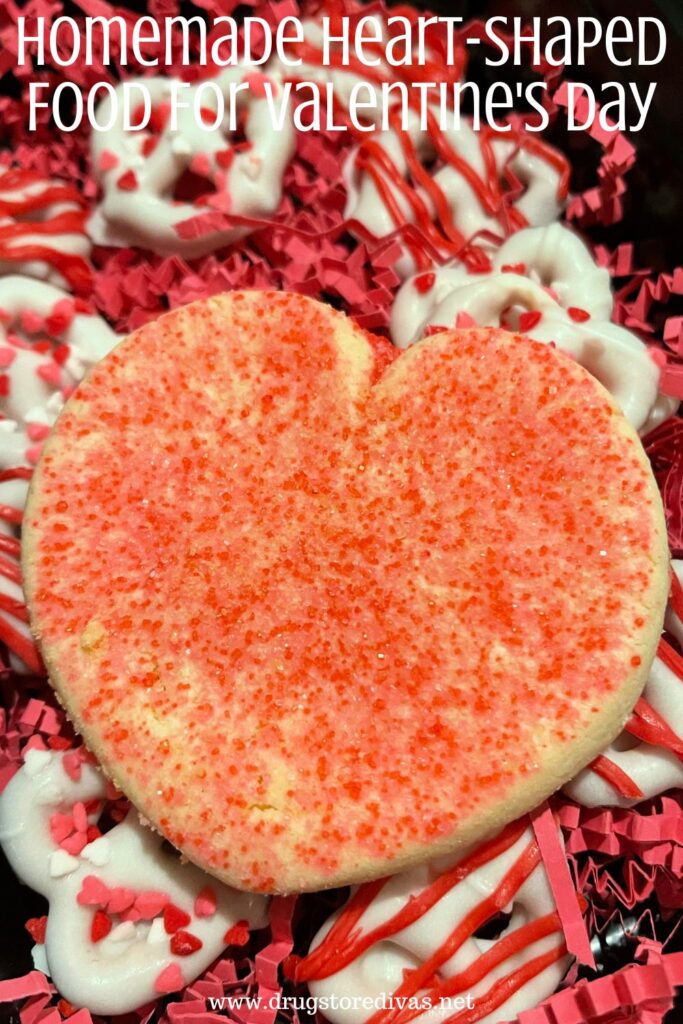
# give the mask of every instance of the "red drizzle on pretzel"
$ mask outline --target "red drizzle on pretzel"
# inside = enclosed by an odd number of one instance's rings
[[[405,974],[402,982],[392,995],[388,1008],[376,1011],[369,1019],[368,1024],[407,1024],[425,1011],[408,1003],[420,991],[431,1006],[464,992],[483,980],[493,969],[540,940],[561,930],[560,914],[554,911],[527,923],[504,936],[466,968],[447,978],[440,976],[440,969],[474,933],[512,901],[526,880],[541,862],[537,842],[531,840],[489,896],[483,898],[457,922],[444,942],[418,967]],[[520,840],[526,828],[526,819],[508,825],[495,839],[483,844],[411,899],[393,916],[365,934],[359,928],[360,919],[387,883],[387,878],[360,885],[319,946],[303,959],[290,958],[285,967],[287,974],[296,982],[321,980],[337,973],[377,943],[391,938],[421,918],[454,887],[474,871],[504,853]],[[564,941],[559,941],[556,946],[521,965],[493,983],[486,993],[477,999],[476,1009],[466,1010],[448,1017],[449,1024],[468,1024],[481,1017],[483,1006],[488,1014],[507,1001],[513,993],[567,953]]]
[[[68,234],[86,234],[87,205],[83,196],[71,185],[46,181],[39,173],[27,170],[13,169],[0,174],[0,261],[14,263],[36,260],[44,262],[56,270],[77,294],[86,294],[92,286],[92,275],[89,265],[82,256],[63,251],[50,244],[51,236]],[[50,215],[50,206],[68,203],[75,208]],[[43,243],[21,240],[39,234],[45,238]],[[26,192],[31,186],[44,185],[40,190]]]

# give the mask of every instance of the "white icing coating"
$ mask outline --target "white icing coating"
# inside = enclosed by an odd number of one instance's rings
[[[520,313],[540,312],[540,322],[522,330],[527,336],[545,343],[553,342],[577,360],[611,392],[634,427],[644,433],[674,411],[678,403],[658,395],[659,370],[643,342],[627,330],[609,321],[612,303],[608,272],[596,265],[587,247],[571,230],[557,223],[546,227],[524,229],[507,240],[495,254],[491,273],[473,275],[459,265],[434,270],[434,286],[421,292],[414,277],[402,285],[392,309],[391,331],[395,343],[404,349],[421,337],[429,326],[455,327],[459,314],[481,326],[519,326]],[[589,313],[589,320],[578,321],[567,311],[573,308]],[[503,272],[503,267],[523,268],[523,272]]]
[[[51,354],[37,351],[34,346],[35,339],[21,328],[22,314],[36,314],[41,318],[49,318],[58,303],[71,301],[68,294],[52,285],[21,276],[11,275],[0,279],[0,308],[11,317],[11,323],[0,326],[0,356],[1,370],[9,380],[9,391],[0,400],[0,469],[35,462],[39,448],[30,436],[33,428],[46,428],[53,424],[63,404],[64,392],[77,384],[86,371],[113,348],[119,338],[102,318],[95,315],[76,313],[66,328],[56,337],[51,336],[47,328],[39,330],[39,338],[70,347],[68,357],[62,366]]]
[[[123,83],[116,89],[120,120],[111,131],[91,133],[92,167],[103,188],[102,200],[90,219],[88,230],[97,243],[116,246],[138,245],[160,254],[179,254],[189,258],[206,254],[250,233],[248,228],[237,226],[212,231],[199,238],[181,238],[175,229],[178,224],[213,209],[237,216],[259,217],[273,214],[281,199],[283,174],[295,147],[295,132],[287,111],[281,130],[275,129],[267,98],[256,94],[260,86],[236,94],[236,110],[245,116],[244,127],[247,147],[233,148],[227,110],[223,122],[214,129],[200,126],[194,112],[195,101],[202,84],[178,91],[177,121],[175,131],[169,117],[152,151],[146,157],[143,150],[153,142],[149,131],[127,132],[123,127]],[[217,193],[206,206],[172,199],[175,185],[188,169],[212,181]],[[240,66],[224,69],[213,81],[228,102],[231,87],[243,82],[269,82],[276,95],[273,104],[278,114],[281,81],[277,75],[264,76]],[[171,101],[175,80],[162,76],[129,81],[143,83],[151,98],[152,107],[157,109]],[[216,113],[217,99],[212,90],[203,90],[200,98],[201,106]],[[99,123],[108,123],[113,100],[108,95],[98,109]],[[134,174],[133,188],[120,188],[118,184],[124,174]],[[227,153],[230,162],[220,161]]]
[[[68,812],[75,804],[106,796],[106,781],[100,772],[87,762],[82,765],[80,778],[77,782],[64,771],[63,754],[29,750],[24,767],[12,779],[0,797],[0,841],[11,866],[23,882],[47,897],[50,903],[44,953],[48,971],[60,993],[73,1005],[87,1007],[92,1013],[117,1014],[128,1012],[158,997],[155,981],[164,969],[176,964],[186,984],[208,967],[224,948],[223,936],[237,921],[247,920],[252,928],[265,925],[266,898],[230,889],[162,850],[163,839],[139,823],[133,810],[98,843],[105,843],[110,857],[94,870],[91,858],[72,856],[57,847],[50,833],[50,817],[57,812]],[[184,928],[203,942],[202,948],[184,957],[170,952],[169,937],[156,921],[120,921],[105,938],[93,944],[90,935],[95,906],[81,906],[76,900],[86,877],[94,875],[108,887],[167,893],[173,904],[191,915],[191,923]],[[193,914],[195,899],[208,883],[218,897],[214,915],[201,917]]]
[[[312,995],[319,998],[355,999],[370,998],[379,1008],[383,996],[387,999],[404,981],[404,973],[422,964],[440,947],[463,918],[497,887],[533,837],[528,828],[510,848],[474,871],[456,885],[417,921],[385,940],[376,943],[341,970],[327,978],[308,982]],[[439,968],[439,977],[447,979],[466,969],[517,928],[555,911],[555,904],[543,866],[539,864],[521,886],[506,909],[513,917],[495,940],[469,937],[452,957]],[[460,859],[451,858],[424,865],[396,875],[387,882],[362,915],[356,926],[359,934],[366,933],[389,919]],[[480,1024],[494,1024],[512,1019],[523,1010],[534,1007],[555,990],[567,970],[571,958],[565,955],[538,974],[491,1013],[481,1017]],[[499,978],[506,976],[536,956],[553,949],[561,940],[561,933],[555,932],[507,958],[462,995],[470,995],[475,1005]],[[376,1011],[357,1004],[347,1008],[325,1008],[325,1015],[334,1024],[363,1024]],[[455,1013],[453,1007],[437,1004],[415,1018],[421,1024],[440,1024]],[[339,916],[339,911],[325,923],[312,941],[311,951],[318,946]]]
[[[602,754],[629,776],[642,792],[642,797],[630,799],[621,795],[606,781],[588,767],[564,787],[564,791],[577,802],[589,807],[609,806],[632,807],[642,800],[654,797],[672,788],[683,786],[683,764],[674,753],[667,749],[642,742],[625,730]],[[683,682],[656,656],[642,696],[679,737],[683,738]],[[665,626],[679,641],[683,640],[683,624],[669,604],[666,615]],[[678,578],[683,581],[683,561],[674,560],[672,564]]]
[[[16,226],[22,228],[19,234],[8,233],[0,243],[3,249],[10,250],[36,245],[49,248],[59,253],[88,259],[91,251],[91,243],[84,229],[56,233],[44,229],[63,214],[72,215],[72,219],[81,219],[84,206],[75,200],[64,199],[57,202],[39,201],[52,188],[66,188],[65,183],[55,179],[31,180],[34,175],[16,171],[0,175],[0,206],[19,206],[28,200],[39,200],[38,205],[23,213],[0,213],[0,235]],[[18,274],[40,279],[61,287],[67,283],[57,268],[49,263],[41,260],[19,261],[0,259],[0,274]]]

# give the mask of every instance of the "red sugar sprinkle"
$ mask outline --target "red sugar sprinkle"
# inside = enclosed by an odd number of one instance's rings
[[[542,320],[542,313],[536,310],[534,311],[527,311],[521,314],[519,318],[519,330],[523,333],[532,329]]]
[[[506,264],[501,267],[501,273],[513,273],[517,274],[522,275],[526,274],[526,265],[523,263],[518,263],[514,264]]]
[[[163,917],[165,930],[168,934],[172,934],[183,928],[191,922],[191,916],[187,913],[173,904],[169,903],[163,908]]]
[[[226,945],[245,946],[249,939],[249,923],[245,920],[240,920],[225,932],[223,939]]]
[[[174,933],[170,941],[171,952],[175,955],[180,956],[187,956],[202,948],[203,944],[199,938],[186,931],[180,930]]]
[[[60,344],[54,349],[53,358],[58,365],[63,366],[69,358],[71,351],[70,345]]]
[[[135,191],[138,187],[138,181],[134,171],[129,169],[117,179],[116,183],[118,188],[123,191]]]
[[[178,964],[173,963],[164,968],[157,977],[154,984],[155,991],[161,995],[176,991],[184,986],[185,982],[183,975]]]
[[[433,288],[436,280],[436,275],[432,272],[428,272],[419,275],[414,279],[413,284],[417,292],[421,294],[425,294]]]
[[[0,347],[0,368],[4,369],[9,367],[13,363],[16,358],[16,350],[8,346]]]
[[[579,307],[568,307],[567,311],[571,319],[576,322],[584,322],[590,319],[590,314],[585,310]]]
[[[26,921],[25,928],[31,936],[36,944],[42,945],[45,941],[47,922],[47,916],[44,916],[36,918],[32,918]]]
[[[210,917],[214,915],[217,907],[217,899],[215,891],[210,885],[206,885],[200,892],[196,898],[194,906],[194,913],[196,917],[201,918]]]
[[[104,911],[97,909],[92,920],[90,935],[92,943],[96,943],[100,941],[108,935],[112,929],[113,923],[110,917]]]

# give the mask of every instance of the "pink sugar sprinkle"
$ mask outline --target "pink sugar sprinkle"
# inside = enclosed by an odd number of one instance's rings
[[[167,893],[151,890],[140,892],[136,898],[134,906],[142,919],[151,920],[161,914],[164,908],[170,901],[170,897]]]
[[[40,365],[36,370],[36,374],[47,383],[55,387],[60,387],[61,383],[61,370],[57,363],[53,362],[49,362]]]
[[[194,913],[198,918],[211,917],[215,914],[217,906],[217,898],[214,890],[210,885],[206,885],[200,892],[196,898],[194,906]]]
[[[138,180],[133,170],[128,170],[118,178],[116,184],[119,189],[125,191],[135,191],[138,187]]]
[[[64,840],[73,833],[74,829],[73,819],[70,815],[57,812],[50,817],[49,822],[50,833],[53,840],[57,845],[61,845]]]
[[[120,915],[122,921],[139,922],[137,921],[143,920],[143,914],[133,906],[121,912]]]
[[[13,363],[16,358],[16,350],[7,346],[0,347],[0,368],[7,368]]]
[[[42,443],[41,445],[37,445],[27,448],[25,454],[26,458],[30,465],[36,465],[40,457],[42,450]]]
[[[119,162],[118,156],[110,150],[106,149],[101,153],[98,163],[99,171],[106,172],[113,169],[118,166]]]
[[[67,775],[75,782],[80,781],[82,769],[81,759],[75,751],[70,751],[62,757],[62,765]]]
[[[209,177],[211,170],[211,164],[209,158],[206,153],[197,153],[193,158],[190,164],[190,170],[197,175],[204,177]]]
[[[135,900],[135,892],[124,887],[116,887],[111,890],[107,904],[107,910],[111,913],[120,913],[131,908]]]
[[[29,439],[36,442],[44,440],[50,432],[50,429],[47,425],[35,423],[31,423],[27,425],[27,435]]]
[[[77,902],[80,906],[98,906],[104,908],[109,900],[110,890],[97,876],[89,875],[83,879],[82,887],[76,898]]]
[[[23,330],[30,334],[36,334],[44,329],[44,318],[39,314],[31,310],[24,310],[20,313],[19,322]]]
[[[73,856],[78,856],[87,844],[87,835],[83,832],[74,832],[74,833],[63,840],[60,844],[61,848]]]
[[[0,308],[0,324],[7,325],[12,322],[13,317],[8,310],[4,308]]]
[[[166,994],[177,990],[183,987],[185,983],[180,967],[176,963],[172,963],[162,970],[155,980],[154,987],[155,991],[160,994]]]
[[[477,325],[476,322],[471,315],[464,312],[459,312],[456,317],[455,324],[456,328],[461,329],[469,328]]]
[[[77,802],[73,808],[73,818],[76,831],[86,833],[89,824],[85,805],[81,802]]]
[[[243,76],[242,81],[247,84],[252,95],[256,97],[263,98],[266,94],[266,86],[270,85],[274,95],[273,82],[269,77],[257,71],[250,71]]]

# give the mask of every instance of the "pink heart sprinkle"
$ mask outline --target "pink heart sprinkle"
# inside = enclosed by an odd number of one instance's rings
[[[104,150],[101,154],[98,162],[99,170],[103,172],[106,172],[113,169],[118,166],[119,160],[115,153],[109,150]]]
[[[135,893],[131,890],[121,887],[116,887],[110,891],[110,895],[107,904],[107,909],[109,913],[119,913],[132,907],[135,900]]]
[[[155,991],[160,994],[166,994],[181,989],[185,983],[182,973],[178,964],[172,963],[162,970],[155,980],[154,987]]]
[[[170,901],[169,895],[163,892],[150,890],[142,892],[138,895],[135,901],[135,908],[139,913],[141,918],[147,920],[151,920],[159,915]]]
[[[77,903],[82,906],[95,906],[104,907],[109,900],[110,892],[109,888],[96,876],[92,875],[88,875],[83,880],[81,889],[77,896]]]
[[[215,892],[211,886],[207,885],[200,892],[196,898],[194,906],[194,914],[199,918],[206,917],[210,917],[215,914],[217,906],[217,898]]]

